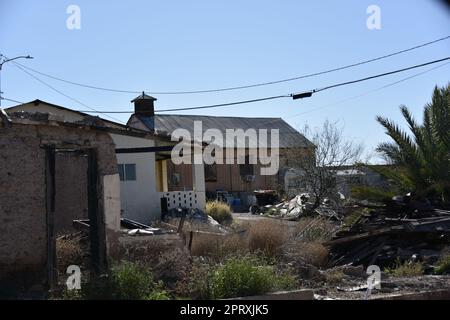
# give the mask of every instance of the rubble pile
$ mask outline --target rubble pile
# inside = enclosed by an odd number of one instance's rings
[[[432,209],[426,202],[405,201],[394,198],[392,202],[382,206],[372,206],[362,214],[350,225],[346,226],[336,233],[333,239],[325,244],[330,249],[330,267],[338,265],[377,265],[381,267],[389,267],[400,261],[422,262],[426,267],[425,271],[433,265],[440,257],[443,250],[450,245],[450,211]]]
[[[158,235],[163,234],[169,232],[166,230],[164,230],[160,228],[153,228],[147,225],[142,224],[138,222],[129,219],[123,218],[121,218],[121,226],[122,232],[131,236],[139,236]]]
[[[337,221],[341,221],[343,217],[338,207],[333,205],[329,199],[325,199],[319,207],[315,208],[314,204],[311,200],[311,196],[307,193],[303,193],[296,196],[289,200],[273,205],[267,205],[262,208],[262,213],[267,214],[270,216],[280,216],[283,218],[290,220],[296,220],[305,216],[321,216]]]

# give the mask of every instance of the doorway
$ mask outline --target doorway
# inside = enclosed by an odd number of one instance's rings
[[[46,156],[46,180],[47,236],[47,275],[49,288],[55,288],[58,284],[58,279],[65,275],[66,268],[70,265],[80,263],[83,271],[98,273],[103,272],[105,264],[106,245],[104,241],[104,224],[103,217],[99,214],[98,191],[98,178],[97,161],[95,150],[89,149],[58,148],[53,146],[45,148]],[[77,228],[73,221],[86,221],[87,228],[83,230]]]

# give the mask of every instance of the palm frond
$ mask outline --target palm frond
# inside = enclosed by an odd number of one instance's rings
[[[418,190],[425,193],[433,190],[441,194],[443,199],[450,199],[449,185],[450,177],[450,84],[446,87],[442,88],[435,87],[433,94],[432,101],[424,107],[423,118],[423,124],[416,123],[409,109],[405,106],[401,106],[400,110],[410,129],[411,135],[401,129],[398,125],[386,118],[378,116],[377,120],[386,130],[386,134],[392,138],[393,143],[381,143],[376,150],[393,163],[400,165],[407,170],[407,174]]]

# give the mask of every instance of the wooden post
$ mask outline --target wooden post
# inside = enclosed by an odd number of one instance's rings
[[[56,241],[54,229],[55,203],[55,162],[56,160],[54,147],[45,147],[46,157],[46,207],[47,237],[47,283],[50,290],[57,284],[56,255]]]
[[[190,235],[188,247],[189,252],[191,252],[192,245],[193,239],[193,235],[194,233],[191,229],[190,234]]]

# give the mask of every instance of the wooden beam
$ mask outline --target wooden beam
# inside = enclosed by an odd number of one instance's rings
[[[128,148],[120,148],[116,149],[116,154],[120,154],[139,153],[151,153],[168,151],[172,151],[172,150],[174,146],[159,146],[157,147],[148,147]]]

